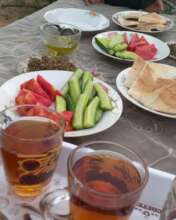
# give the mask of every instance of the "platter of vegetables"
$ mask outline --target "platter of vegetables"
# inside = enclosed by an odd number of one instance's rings
[[[100,33],[94,36],[92,40],[92,44],[94,49],[98,52],[106,56],[117,60],[123,62],[127,63],[131,63],[135,60],[137,56],[141,56],[143,59],[153,61],[158,61],[163,59],[169,56],[170,51],[168,46],[167,45],[167,44],[156,38],[152,36],[145,34],[126,31],[109,31],[111,32],[106,32]]]
[[[23,116],[28,115],[33,116],[45,116],[56,121],[61,113],[66,121],[65,133],[65,137],[76,137],[90,135],[106,130],[118,121],[122,113],[123,108],[122,101],[118,93],[110,86],[101,80],[95,78],[91,72],[77,68],[74,72],[69,71],[53,70],[31,72],[19,75],[9,80],[0,87],[0,91],[3,96],[0,106],[0,110],[4,109],[7,106],[14,105],[33,104],[41,106],[41,111],[35,111],[35,109],[31,109],[23,112]],[[52,114],[45,111],[43,111],[43,106],[50,108],[54,110]]]

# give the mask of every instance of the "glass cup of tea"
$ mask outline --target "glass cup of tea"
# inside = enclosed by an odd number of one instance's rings
[[[60,23],[56,25],[54,24],[50,24],[46,23],[46,24],[41,25],[40,29],[41,31],[41,37],[43,41],[44,44],[48,50],[49,55],[56,56],[65,56],[71,54],[77,47],[81,36],[81,32],[80,29],[70,24],[68,24]]]
[[[68,214],[72,220],[95,220],[99,219],[104,220],[126,220],[128,219],[148,180],[149,174],[147,166],[144,160],[136,153],[128,148],[112,142],[104,141],[94,141],[96,142],[85,143],[72,151],[68,159],[68,189],[58,189],[46,195],[41,202],[40,205],[46,220],[56,220],[62,218]]]
[[[4,168],[7,180],[11,189],[17,196],[26,197],[34,197],[42,193],[49,183],[55,170],[62,146],[65,123],[63,117],[58,114],[56,119],[56,115],[50,110],[40,105],[21,105],[7,108],[0,113],[0,143]]]

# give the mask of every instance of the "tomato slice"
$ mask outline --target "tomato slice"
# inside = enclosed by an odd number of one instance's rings
[[[66,111],[61,113],[63,116],[65,120],[65,131],[72,131],[73,129],[72,124],[73,116],[73,112],[71,111]]]
[[[31,79],[27,81],[22,84],[21,84],[20,88],[22,89],[26,89],[36,93],[48,99],[50,99],[50,98],[40,85],[35,79]]]
[[[17,105],[32,104],[37,104],[37,100],[33,92],[29,90],[25,89],[21,89],[15,100],[15,101]]]
[[[143,58],[143,59],[148,60],[153,59],[155,56],[157,52],[157,49],[154,44],[152,44],[148,45],[138,46],[135,51],[135,53]]]
[[[24,89],[21,89],[15,100],[16,104],[19,105],[32,104],[36,104],[38,103],[43,104],[43,105],[48,107],[49,106],[53,103],[52,102],[51,100],[40,95],[27,89],[23,88]]]
[[[50,98],[52,101],[55,101],[56,95],[60,95],[61,97],[61,92],[55,89],[53,85],[46,80],[40,75],[37,76],[37,81],[40,85]]]

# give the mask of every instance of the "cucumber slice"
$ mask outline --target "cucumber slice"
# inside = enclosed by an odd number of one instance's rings
[[[115,55],[120,58],[123,59],[135,60],[137,57],[137,56],[134,52],[130,51],[118,51],[118,53],[117,51]]]
[[[66,111],[66,103],[65,99],[61,96],[56,96],[56,104],[55,102],[56,106],[56,112],[62,112]]]
[[[76,106],[74,115],[73,119],[73,123],[72,124],[73,128],[77,130],[82,129],[83,129],[83,120],[85,109],[87,105],[88,101],[88,98],[86,94],[81,94],[79,98]]]
[[[95,123],[98,123],[102,117],[103,116],[103,112],[99,107],[96,112],[95,119]]]
[[[79,80],[81,78],[83,74],[83,70],[82,70],[79,68],[78,67],[75,71],[73,76],[77,77]]]
[[[90,128],[95,126],[95,121],[96,113],[100,100],[98,96],[96,96],[90,103],[86,109],[85,111],[84,118],[84,128]]]
[[[67,110],[74,111],[75,110],[75,106],[69,94],[67,93],[65,97],[66,101]]]
[[[88,81],[89,80],[93,80],[93,76],[91,72],[87,71],[86,70],[83,74],[81,88],[82,91],[84,91],[86,84]]]
[[[104,90],[100,84],[99,83],[95,83],[94,86],[100,99],[100,105],[101,109],[106,110],[112,110],[113,106],[112,107],[112,103],[108,95]]]
[[[116,44],[114,48],[115,53],[116,52],[126,50],[128,46],[126,43],[121,43],[123,44]]]
[[[111,55],[114,55],[115,53],[116,52],[112,49],[108,49],[108,53]]]
[[[69,83],[69,90],[70,96],[74,104],[76,105],[77,102],[81,93],[81,91],[78,77],[74,76],[69,80],[68,85]]]
[[[94,85],[92,80],[88,80],[88,82],[86,84],[85,88],[83,92],[84,93],[87,95],[89,100],[92,98],[93,91],[94,89]]]
[[[110,41],[108,38],[95,38],[96,43],[103,49],[108,52],[109,45]]]
[[[69,90],[69,86],[67,82],[62,89],[61,92],[61,94],[65,97]]]
[[[124,42],[124,36],[120,34],[116,34],[118,35],[114,35],[110,41],[109,44],[109,48],[112,49],[116,46],[114,45]]]

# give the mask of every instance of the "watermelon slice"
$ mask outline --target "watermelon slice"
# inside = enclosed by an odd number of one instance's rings
[[[143,59],[148,60],[153,59],[155,56],[157,52],[157,49],[154,44],[150,44],[148,45],[143,45],[136,47],[135,52],[135,53],[143,58]]]

